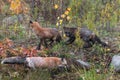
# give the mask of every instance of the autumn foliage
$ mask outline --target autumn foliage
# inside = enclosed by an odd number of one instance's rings
[[[8,56],[6,54],[7,52],[13,44],[11,40],[7,38],[1,42],[0,43],[0,56],[4,57]]]
[[[10,4],[10,9],[13,13],[17,14],[24,13],[28,13],[29,12],[29,8],[26,3],[22,0],[8,0],[8,1]]]
[[[0,57],[5,58],[3,57],[16,56],[20,56],[24,57],[27,56],[32,57],[33,56],[37,56],[38,52],[34,47],[29,48],[21,47],[17,47],[19,46],[14,47],[14,45],[13,41],[8,38],[5,39],[0,42]]]
[[[0,13],[2,13],[4,5],[5,5],[3,1],[1,0],[0,1]]]

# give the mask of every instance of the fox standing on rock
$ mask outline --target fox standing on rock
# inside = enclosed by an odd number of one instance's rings
[[[39,39],[40,37],[40,42],[38,46],[37,45],[37,50],[40,50],[42,44],[44,43],[46,48],[48,47],[47,43],[46,42],[47,38],[50,42],[50,44],[51,46],[54,41],[59,42],[62,40],[61,36],[59,32],[56,28],[44,28],[40,26],[38,22],[34,22],[30,21],[30,25],[34,31],[35,33],[38,37]]]

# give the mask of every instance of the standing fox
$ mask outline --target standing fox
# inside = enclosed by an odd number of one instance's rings
[[[101,41],[101,39],[92,31],[84,27],[83,26],[80,30],[79,34],[80,38],[86,43],[83,45],[83,48],[88,48],[92,47],[95,43],[101,44],[103,47],[108,46],[105,42]],[[69,37],[69,40],[66,41],[66,44],[70,44],[74,42],[76,38],[76,36],[75,35],[78,30],[77,28],[63,27],[64,31],[66,36]]]
[[[34,31],[35,33],[40,39],[41,40],[37,48],[39,50],[40,49],[42,44],[44,43],[46,48],[47,46],[48,48],[47,42],[46,44],[46,39],[50,40],[50,46],[54,41],[59,42],[60,42],[62,38],[61,37],[61,36],[59,32],[56,28],[44,28],[40,26],[38,22],[34,22],[30,21],[30,25]]]

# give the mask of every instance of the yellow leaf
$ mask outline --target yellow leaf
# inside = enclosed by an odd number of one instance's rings
[[[63,18],[65,18],[65,15],[63,14],[60,16]]]
[[[68,15],[69,13],[69,11],[65,11],[65,13],[64,14]]]
[[[61,17],[57,17],[58,21],[60,18]]]
[[[56,26],[59,26],[59,23],[57,21]]]
[[[71,11],[71,8],[67,8],[68,11]]]
[[[58,9],[59,6],[56,4],[54,6],[55,9]]]
[[[10,6],[10,10],[14,12],[14,13],[18,13],[17,14],[21,12],[21,4],[20,0],[12,0]]]
[[[71,19],[70,16],[67,16],[67,20],[70,20]]]
[[[60,24],[62,24],[63,20],[59,20]]]
[[[16,2],[20,2],[20,0],[16,0]]]
[[[67,35],[63,34],[63,37],[66,38],[66,36]]]
[[[110,51],[109,47],[107,50],[108,51]]]

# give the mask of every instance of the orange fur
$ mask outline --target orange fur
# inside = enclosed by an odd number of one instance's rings
[[[44,28],[40,26],[38,22],[31,22],[30,25],[36,34],[41,40],[41,43],[39,45],[40,48],[41,44],[43,44],[44,41],[45,44],[47,48],[47,45],[45,41],[47,39],[51,40],[51,45],[53,42],[54,41],[60,42],[61,38],[59,31],[55,28]]]
[[[52,68],[60,66],[67,64],[66,60],[61,61],[63,60],[62,59],[57,57],[30,57],[26,58],[27,63],[28,61],[28,65],[30,68],[34,68],[33,69],[37,67],[40,68]]]
[[[20,64],[18,65],[23,64],[24,64],[28,67],[33,69],[38,68],[53,68],[61,66],[63,66],[67,65],[67,61],[63,58],[53,57],[22,57],[16,56],[18,57],[12,57],[6,58],[1,61],[1,64]]]
[[[54,28],[42,28],[39,24],[38,22],[33,22],[31,25],[31,26],[38,37],[42,38],[46,38],[44,39],[49,38],[56,37],[57,36],[58,32],[54,30],[52,29]],[[55,34],[56,32],[57,34]]]

